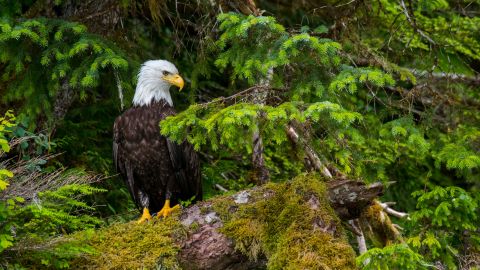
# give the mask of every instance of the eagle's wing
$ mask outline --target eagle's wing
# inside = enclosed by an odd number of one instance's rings
[[[202,188],[199,158],[192,145],[185,141],[181,144],[176,143],[167,138],[166,139],[171,161],[172,163],[176,178],[177,185],[180,190],[180,200],[190,200],[193,196],[195,201],[202,200]]]
[[[122,121],[122,116],[119,116],[116,120],[114,124],[113,131],[113,158],[116,171],[121,175],[127,186],[128,190],[137,206],[138,208],[140,201],[138,197],[138,191],[134,184],[133,174],[133,170],[131,164],[119,155],[120,150],[120,146],[123,142],[123,140],[119,126],[119,122]]]

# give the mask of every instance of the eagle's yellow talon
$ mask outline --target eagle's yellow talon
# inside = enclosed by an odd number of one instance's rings
[[[160,217],[164,217],[164,218],[168,216],[173,212],[181,208],[180,207],[179,205],[176,205],[172,207],[170,207],[170,201],[171,200],[167,199],[162,209],[157,213],[157,217],[160,218]]]
[[[148,208],[144,208],[143,211],[143,213],[141,217],[137,222],[138,224],[145,223],[143,222],[148,221],[152,219],[152,217],[149,212]]]

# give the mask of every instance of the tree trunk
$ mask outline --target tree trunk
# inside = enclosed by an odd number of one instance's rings
[[[254,182],[258,185],[266,184],[269,180],[270,176],[268,168],[266,166],[264,156],[264,148],[262,138],[260,135],[259,131],[255,131],[252,137],[253,145],[252,162],[254,169],[253,168],[254,176]]]

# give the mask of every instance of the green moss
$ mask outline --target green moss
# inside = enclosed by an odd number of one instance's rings
[[[327,197],[325,184],[315,175],[303,175],[297,177],[290,182],[281,184],[269,184],[252,192],[249,203],[241,205],[237,211],[233,212],[228,210],[232,203],[228,198],[213,202],[214,209],[220,212],[225,223],[222,232],[235,241],[236,249],[248,256],[251,260],[255,260],[262,256],[266,256],[268,260],[267,269],[355,269],[355,254],[348,242],[339,220],[330,206]],[[267,196],[268,200],[263,198]]]
[[[200,224],[199,223],[195,221],[194,223],[193,221],[191,225],[190,223],[189,229],[193,232],[197,231],[200,227]]]
[[[360,222],[361,220],[362,229],[375,246],[381,248],[394,243],[399,240],[400,234],[391,221],[389,217],[383,210],[383,209],[376,200],[372,205],[368,207],[362,212]]]
[[[246,218],[238,218],[226,223],[222,231],[227,234],[231,238],[236,239],[235,248],[244,254],[248,256],[250,260],[257,260],[262,253],[262,246],[261,241],[263,233],[263,225],[257,220]]]
[[[278,240],[275,252],[269,259],[268,264],[268,269],[355,269],[351,261],[355,258],[355,254],[347,242],[336,239],[327,233],[307,231],[308,230],[300,230],[293,225],[284,232]]]
[[[132,222],[121,224],[115,224],[96,231],[84,232],[75,235],[76,238],[82,238],[86,239],[87,244],[93,247],[97,252],[93,255],[88,255],[73,262],[74,268],[93,269],[179,269],[176,258],[179,248],[175,243],[172,236],[182,234],[183,228],[176,217],[170,217],[163,220],[139,224]]]
[[[237,207],[232,198],[232,196],[218,196],[220,197],[216,197],[212,200],[213,204],[211,206],[212,209],[208,209],[209,211],[211,210],[215,211],[222,221],[223,220],[229,220],[232,218],[232,214],[235,212]]]

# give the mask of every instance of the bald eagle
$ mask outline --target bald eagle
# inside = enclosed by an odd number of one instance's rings
[[[133,199],[139,209],[144,211],[138,222],[143,222],[152,218],[151,213],[158,212],[157,216],[167,217],[179,205],[172,206],[181,200],[185,201],[193,199],[193,201],[202,200],[202,188],[198,157],[192,146],[186,141],[179,145],[160,134],[159,122],[169,116],[175,114],[169,89],[173,85],[182,89],[184,85],[183,79],[179,76],[177,68],[170,62],[163,60],[152,60],[144,63],[140,70],[132,107],[116,118],[113,129],[113,153],[115,167],[124,180]]]

